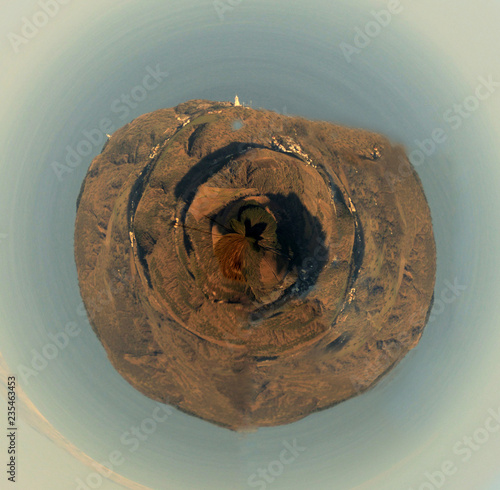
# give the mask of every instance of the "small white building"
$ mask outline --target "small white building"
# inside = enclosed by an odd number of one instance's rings
[[[235,107],[237,106],[241,106],[241,104],[239,100],[239,98],[236,94],[235,99],[234,105]]]

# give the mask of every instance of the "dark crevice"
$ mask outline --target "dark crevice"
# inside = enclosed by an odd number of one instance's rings
[[[351,334],[344,332],[338,337],[327,345],[325,349],[330,353],[333,353],[338,352],[344,348],[351,338]]]

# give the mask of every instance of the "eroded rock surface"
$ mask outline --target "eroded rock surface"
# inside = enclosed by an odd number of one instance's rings
[[[75,253],[81,292],[92,326],[120,374],[145,395],[232,430],[288,423],[347,399],[369,388],[419,342],[432,303],[436,256],[430,213],[418,178],[400,147],[393,147],[385,137],[376,134],[224,103],[196,100],[139,117],[115,133],[90,168],[79,195],[75,237]]]

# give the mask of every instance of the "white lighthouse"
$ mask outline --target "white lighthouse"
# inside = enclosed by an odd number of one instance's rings
[[[239,100],[239,98],[236,94],[235,99],[234,106],[237,107],[237,106],[241,106],[241,104]]]

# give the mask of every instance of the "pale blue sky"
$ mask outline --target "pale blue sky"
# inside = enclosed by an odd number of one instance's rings
[[[0,90],[1,206],[0,241],[0,346],[13,374],[32,361],[32,349],[39,350],[69,322],[77,322],[82,332],[35,378],[22,386],[38,409],[69,441],[100,463],[116,448],[127,453],[127,464],[120,467],[120,474],[154,489],[248,489],[248,477],[278,457],[284,441],[296,440],[307,449],[268,487],[272,489],[351,489],[416,490],[430,473],[450,459],[458,468],[443,488],[458,490],[500,488],[497,463],[500,455],[500,432],[493,435],[466,463],[452,450],[457,443],[483,426],[489,409],[500,407],[498,355],[497,248],[499,233],[496,216],[499,173],[500,90],[495,91],[456,131],[445,121],[442,114],[474,93],[481,76],[500,81],[500,64],[498,60],[500,5],[493,1],[400,1],[404,9],[348,63],[339,45],[354,42],[355,28],[364,29],[387,1],[283,1],[245,0],[219,17],[213,1],[108,0],[68,3],[16,54],[7,35],[21,32],[22,17],[32,18],[40,9],[36,1],[26,0],[4,6],[0,24]],[[102,149],[97,144],[88,160],[59,182],[50,165],[65,158],[67,145],[74,146],[105,117],[118,127],[140,114],[197,97],[231,101],[235,94],[253,105],[380,131],[412,150],[438,126],[446,130],[448,138],[418,169],[431,206],[438,248],[437,296],[450,280],[468,286],[427,328],[420,345],[371,392],[296,423],[241,436],[176,412],[133,454],[119,442],[122,434],[149,415],[155,404],[135,391],[115,372],[85,319],[78,314],[79,295],[72,255],[72,235],[76,197],[91,157]],[[89,470],[43,436],[24,425],[21,440],[23,455],[21,490],[35,488],[76,489],[75,478],[85,478]],[[141,81],[148,66],[160,65],[170,76],[125,118],[113,110],[113,102]],[[118,486],[107,481],[101,488],[115,490]]]

